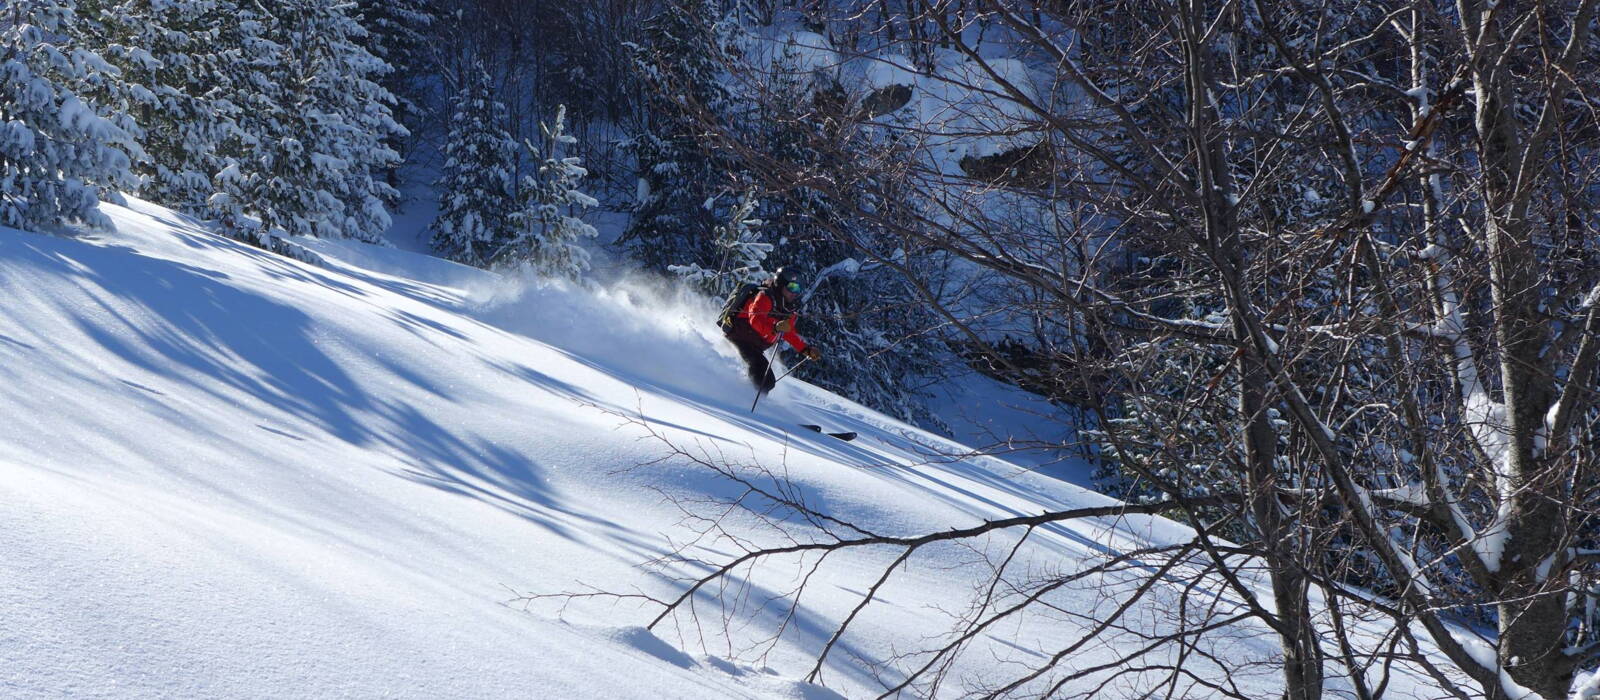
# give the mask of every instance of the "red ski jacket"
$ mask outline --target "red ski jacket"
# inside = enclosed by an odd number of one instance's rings
[[[767,290],[762,290],[753,296],[739,314],[769,347],[779,341],[779,336],[775,327],[779,320],[786,317],[794,323],[798,314],[779,314],[777,319],[772,312],[774,304]],[[792,326],[790,330],[781,336],[798,352],[803,352],[807,345]]]

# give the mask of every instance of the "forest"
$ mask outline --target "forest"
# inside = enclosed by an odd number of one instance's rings
[[[1322,698],[1337,675],[1351,698],[1382,698],[1389,668],[1405,664],[1435,678],[1444,697],[1565,698],[1600,661],[1600,35],[1599,0],[1289,0],[356,0],[8,0],[0,10],[0,225],[39,232],[108,226],[97,205],[129,195],[189,214],[266,251],[316,263],[304,236],[385,244],[398,212],[424,204],[429,252],[472,267],[583,284],[605,266],[644,270],[718,300],[784,266],[806,271],[806,333],[828,357],[796,369],[796,376],[929,430],[944,430],[928,389],[953,376],[980,373],[1043,398],[1072,416],[1054,435],[996,436],[986,454],[1069,449],[1093,461],[1102,492],[1195,528],[1192,541],[1138,553],[1152,572],[1231,592],[1276,635],[1285,699]],[[1168,652],[1201,653],[1220,613],[1203,609],[1126,656],[1136,674],[1184,676]],[[829,545],[918,547],[1104,514],[1067,510],[891,542],[861,531]],[[969,624],[984,630],[1063,582],[1043,573],[1016,590],[979,592]],[[940,665],[963,650],[961,639],[935,650],[902,687],[941,680]],[[1378,640],[1343,633],[1358,620],[1384,620],[1392,631]],[[1270,580],[1270,598],[1240,582],[1245,569]],[[1003,696],[1057,665],[1046,658]],[[1418,652],[1422,637],[1444,657]]]

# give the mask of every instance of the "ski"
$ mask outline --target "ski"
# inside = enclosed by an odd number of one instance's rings
[[[855,432],[830,432],[824,431],[820,425],[806,424],[800,424],[801,427],[845,441],[850,441],[854,439],[859,435]]]

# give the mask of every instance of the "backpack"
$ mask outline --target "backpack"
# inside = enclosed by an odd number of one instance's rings
[[[718,318],[718,325],[725,329],[730,329],[737,315],[764,286],[756,283],[744,283],[730,294],[725,301]]]

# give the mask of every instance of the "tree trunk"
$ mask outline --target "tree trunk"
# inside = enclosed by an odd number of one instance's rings
[[[1527,205],[1530,195],[1516,177],[1536,154],[1519,137],[1513,92],[1504,86],[1501,70],[1485,65],[1476,72],[1478,103],[1476,119],[1483,167],[1482,184],[1486,215],[1485,245],[1489,255],[1494,332],[1499,348],[1508,445],[1502,460],[1489,454],[1497,475],[1498,502],[1508,537],[1489,588],[1496,595],[1500,637],[1498,662],[1513,680],[1547,698],[1564,698],[1572,680],[1572,669],[1562,651],[1566,618],[1563,596],[1548,584],[1549,567],[1540,564],[1561,550],[1561,504],[1566,501],[1545,449],[1545,419],[1556,397],[1553,373],[1540,361],[1553,335],[1539,307],[1544,285]]]
[[[1298,565],[1295,526],[1291,514],[1285,512],[1277,496],[1278,437],[1269,420],[1267,412],[1271,380],[1267,369],[1244,353],[1238,363],[1241,376],[1239,410],[1246,421],[1245,448],[1250,512],[1261,540],[1260,546],[1267,551],[1268,567],[1278,620],[1277,628],[1284,657],[1282,664],[1286,700],[1317,700],[1322,697],[1322,655],[1311,617],[1308,596],[1309,582]],[[1249,342],[1247,329],[1237,322],[1235,332],[1241,342]]]

